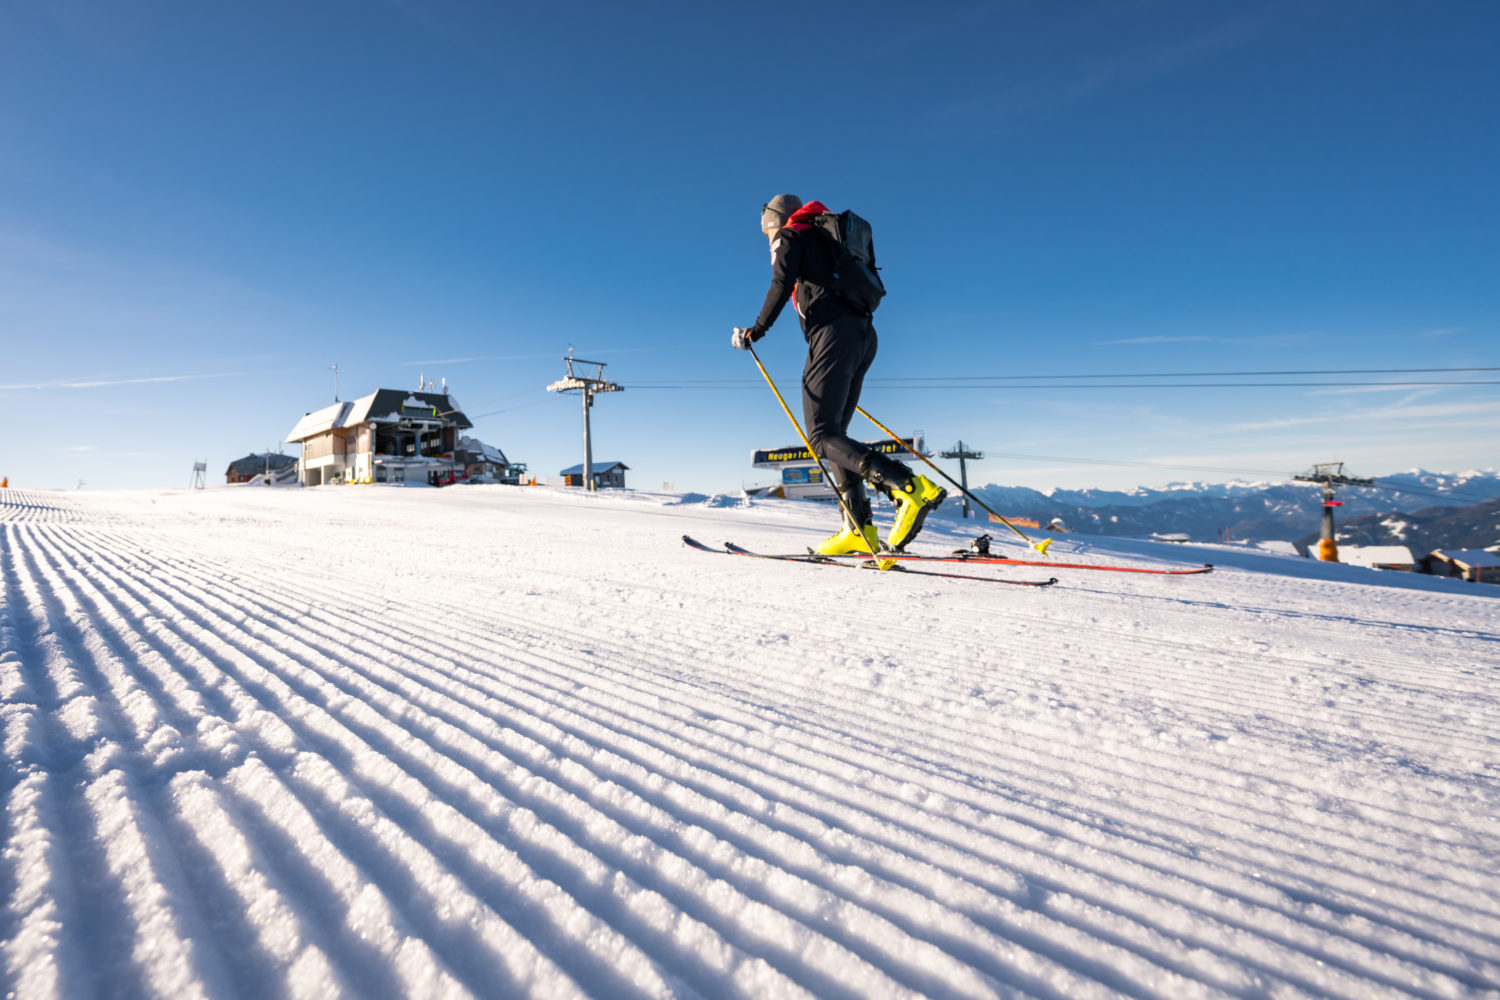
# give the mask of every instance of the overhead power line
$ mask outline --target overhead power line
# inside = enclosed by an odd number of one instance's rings
[[[896,388],[917,390],[940,389],[951,391],[955,389],[989,390],[1120,389],[1160,389],[1251,388],[1291,387],[1310,388],[1352,387],[1407,388],[1485,386],[1500,385],[1500,380],[1432,381],[1355,381],[1251,382],[1101,383],[1080,384],[1058,383],[1024,384],[996,382],[972,382],[960,385],[953,384],[956,380],[933,379],[909,382]],[[633,384],[632,388],[669,390],[742,389],[753,388],[755,383],[738,380],[715,381],[652,382]],[[878,384],[887,380],[867,379],[866,384]]]
[[[1074,384],[1060,382],[1039,384],[1019,384],[1012,382],[959,379],[913,379],[905,384],[903,388],[920,389],[934,388],[951,389],[956,388],[1021,390],[1074,389],[1177,389],[1299,387],[1317,388],[1330,387],[1359,387],[1414,388],[1419,387],[1500,385],[1500,380],[1432,381],[1316,381],[1276,382],[1259,381],[1247,382],[1168,382],[1164,383],[1136,382]],[[884,380],[876,379],[868,381],[879,383]],[[954,382],[968,382],[965,386]]]
[[[1455,368],[1346,369],[1184,372],[1122,373],[1024,374],[983,375],[940,377],[946,381],[956,381],[989,379],[1002,380],[1126,378],[1159,378],[1248,377],[1400,374],[1472,373],[1500,371],[1500,367],[1463,367]],[[878,381],[928,380],[922,376],[885,378]]]
[[[1312,377],[1375,375],[1452,375],[1500,372],[1500,367],[1447,367],[1437,368],[1341,369],[1108,373],[999,374],[950,376],[934,375],[876,377],[867,379],[867,384],[897,386],[916,389],[936,388],[1019,389],[1185,388],[1354,387],[1407,388],[1497,385],[1500,379],[1421,379],[1381,380],[1349,379],[1311,381]],[[674,389],[751,387],[759,384],[747,379],[646,379],[636,384],[641,388]],[[1144,379],[1200,380],[1208,378],[1242,379],[1247,381],[1217,382],[1189,381],[1160,383],[1140,381]],[[1300,381],[1266,381],[1266,379],[1296,378]]]

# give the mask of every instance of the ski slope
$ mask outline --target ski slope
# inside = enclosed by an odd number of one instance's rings
[[[683,549],[680,535],[793,552],[832,529],[832,512],[804,503],[504,487],[323,488],[104,493],[0,491],[0,722],[4,759],[0,993],[25,998],[121,997],[1084,998],[1497,997],[1500,986],[1500,590],[1234,550],[1062,536],[1051,549],[1057,559],[1145,566],[1216,563],[1214,574],[1184,578],[1058,571],[1059,585],[1041,590],[726,557]],[[976,529],[939,515],[913,549],[943,553]],[[1036,575],[1026,567],[960,567],[957,572]]]

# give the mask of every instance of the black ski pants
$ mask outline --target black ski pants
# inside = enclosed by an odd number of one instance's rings
[[[861,462],[871,450],[867,446],[849,437],[847,432],[859,402],[864,378],[876,357],[878,341],[872,322],[864,317],[848,316],[814,328],[808,334],[809,350],[803,377],[804,418],[808,437],[816,453],[834,465],[839,484],[847,488],[863,482],[859,473]]]

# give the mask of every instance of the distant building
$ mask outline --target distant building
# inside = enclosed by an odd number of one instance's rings
[[[593,462],[593,472],[598,488],[626,488],[624,472],[629,468],[624,463],[616,461]],[[581,463],[562,470],[559,474],[564,477],[567,486],[583,486],[583,466]]]
[[[512,464],[501,450],[472,437],[459,438],[456,460],[464,467],[470,482],[517,483],[520,475],[525,472],[525,464]]]
[[[750,495],[767,496],[790,499],[836,500],[832,485],[823,481],[822,472],[816,460],[804,445],[795,445],[780,448],[757,450],[752,455],[752,467],[779,470],[780,483],[747,491]],[[889,439],[865,443],[870,447],[899,461],[916,460],[912,450],[926,455],[923,439],[919,438],[906,439]]]
[[[248,455],[229,464],[226,471],[226,483],[231,484],[245,483],[257,476],[264,476],[268,473],[273,475],[297,464],[297,458],[288,455],[269,453],[261,453]]]
[[[1339,549],[1339,561],[1347,564],[1363,566],[1374,569],[1402,571],[1412,571],[1416,565],[1416,561],[1406,546],[1355,546],[1341,545]]]
[[[340,402],[303,416],[285,439],[303,446],[297,474],[305,487],[333,483],[379,483],[451,481],[460,469],[455,453],[461,432],[472,428],[472,423],[462,412],[456,399],[447,393],[382,389],[351,402]]]
[[[1456,577],[1472,582],[1500,583],[1500,555],[1484,550],[1434,550],[1423,560],[1429,573],[1434,575]]]

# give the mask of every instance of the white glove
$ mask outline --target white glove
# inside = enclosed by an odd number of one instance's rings
[[[744,350],[749,350],[755,341],[764,336],[764,332],[758,332],[751,328],[743,328],[735,327],[732,332],[731,343],[735,349]]]

